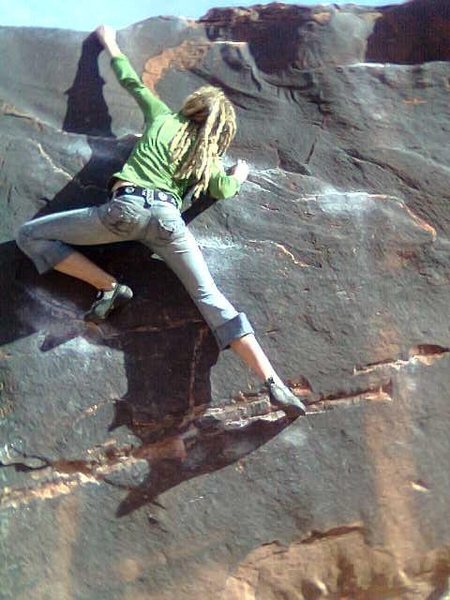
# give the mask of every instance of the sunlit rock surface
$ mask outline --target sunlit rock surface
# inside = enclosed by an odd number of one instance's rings
[[[87,253],[134,289],[136,299],[102,326],[87,325],[82,318],[94,295],[89,287],[56,273],[40,277],[12,241],[19,224],[36,215],[104,202],[107,179],[127,155],[142,122],[138,108],[118,85],[97,42],[86,33],[36,29],[0,28],[0,228],[1,232],[0,461],[0,574],[2,599],[107,600],[218,600],[445,598],[450,574],[450,453],[449,250],[450,12],[446,1],[418,0],[399,6],[370,8],[271,4],[265,7],[211,10],[200,22],[169,18],[151,19],[121,31],[119,42],[149,87],[175,108],[184,96],[203,83],[221,84],[237,107],[240,131],[226,161],[245,158],[253,170],[238,198],[187,208],[187,217],[221,289],[242,310],[246,311],[279,372],[309,401],[309,415],[290,424],[281,412],[272,412],[267,398],[249,372],[229,352],[218,356],[214,340],[176,277],[135,243],[88,249]]]

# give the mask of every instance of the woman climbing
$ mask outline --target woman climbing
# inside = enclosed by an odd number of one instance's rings
[[[135,98],[145,117],[145,130],[123,167],[112,178],[110,201],[100,206],[62,212],[29,221],[20,228],[17,239],[18,245],[32,260],[40,273],[53,269],[85,281],[97,289],[97,297],[84,319],[96,322],[106,319],[113,310],[129,301],[133,295],[131,289],[97,266],[71,246],[102,244],[130,240],[140,241],[158,254],[180,279],[212,331],[221,350],[230,347],[266,385],[272,403],[293,417],[305,414],[305,406],[280,379],[254,336],[254,332],[245,314],[237,312],[215,285],[198,245],[182,219],[180,211],[183,196],[192,185],[194,200],[203,192],[217,199],[233,197],[247,178],[249,169],[245,161],[238,161],[229,174],[225,173],[221,159],[236,134],[236,118],[233,106],[220,89],[212,86],[203,86],[188,97],[179,112],[174,113],[143,84],[118,46],[115,29],[102,25],[95,30],[98,38],[111,57],[111,66],[120,84]]]

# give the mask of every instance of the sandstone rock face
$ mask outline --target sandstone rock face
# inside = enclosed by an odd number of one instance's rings
[[[142,123],[138,109],[116,82],[96,41],[85,33],[1,27],[0,99],[1,321],[0,372],[0,570],[2,599],[77,600],[172,600],[385,599],[447,598],[450,571],[449,470],[450,375],[449,326],[450,243],[449,176],[449,11],[446,1],[419,0],[384,8],[272,5],[243,9],[212,10],[199,23],[177,19],[150,19],[120,32],[120,43],[149,87],[175,108],[190,91],[206,82],[223,86],[238,108],[239,132],[228,159],[244,158],[252,164],[251,176],[238,197],[208,206],[207,198],[186,212],[219,286],[240,309],[246,311],[279,372],[309,401],[309,415],[290,423],[281,412],[274,412],[251,374],[227,351],[219,356],[211,334],[173,273],[134,243],[86,249],[88,254],[135,289],[135,300],[101,327],[85,324],[83,314],[93,298],[88,286],[54,273],[40,277],[12,241],[19,224],[35,215],[104,202],[107,179],[127,155]]]

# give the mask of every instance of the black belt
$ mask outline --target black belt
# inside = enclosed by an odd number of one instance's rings
[[[126,185],[118,188],[112,193],[112,197],[117,198],[127,195],[142,197],[146,200],[146,204],[156,200],[169,203],[178,208],[178,200],[171,194],[162,190],[145,188],[143,187]]]

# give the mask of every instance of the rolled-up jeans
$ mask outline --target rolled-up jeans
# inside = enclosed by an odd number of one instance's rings
[[[212,331],[221,350],[229,347],[231,342],[254,332],[245,314],[236,310],[218,289],[213,280],[203,256],[194,237],[187,228],[178,209],[168,202],[157,200],[147,200],[143,197],[123,195],[116,199],[114,195],[110,201],[100,206],[62,212],[35,219],[24,224],[18,232],[17,242],[22,251],[33,261],[39,273],[45,273],[75,251],[70,245],[92,245],[134,240],[142,242],[161,257],[180,279]]]

